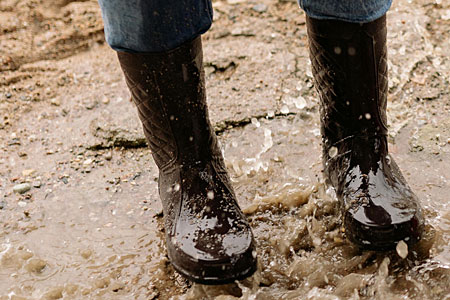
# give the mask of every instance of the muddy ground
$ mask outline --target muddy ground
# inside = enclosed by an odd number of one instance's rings
[[[333,192],[324,186],[321,173],[320,142],[317,94],[314,90],[308,57],[305,17],[294,1],[268,0],[248,1],[240,0],[214,1],[215,16],[213,27],[203,38],[210,114],[223,147],[226,160],[240,204],[250,219],[259,247],[259,271],[251,278],[232,285],[213,287],[191,284],[175,273],[167,259],[161,232],[161,208],[157,193],[157,170],[146,144],[114,53],[105,43],[98,4],[94,1],[48,0],[0,0],[0,299],[353,299],[450,299],[450,209],[448,203],[450,171],[450,2],[442,0],[396,0],[388,15],[390,150],[423,203],[428,227],[423,240],[402,259],[395,251],[378,253],[358,250],[346,241]]]

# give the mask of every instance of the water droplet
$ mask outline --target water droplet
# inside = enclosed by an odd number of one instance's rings
[[[408,245],[402,240],[397,244],[396,249],[396,250],[399,256],[404,259],[407,257],[408,253]]]
[[[190,143],[191,142],[195,139],[191,136],[189,138]]]
[[[269,118],[273,118],[275,115],[274,111],[268,111],[267,114],[268,119]]]
[[[170,115],[169,119],[172,121],[176,118],[172,115]]]
[[[342,49],[338,46],[337,46],[333,48],[335,49],[334,50],[335,54],[339,55],[340,54],[342,53]]]
[[[334,158],[338,153],[338,151],[337,147],[334,147],[334,146],[330,148],[328,152],[329,156],[331,157],[329,158]]]
[[[214,199],[214,192],[212,191],[208,191],[207,194],[208,199],[210,199],[210,200]]]
[[[349,47],[348,49],[348,53],[350,56],[354,56],[356,53],[356,49],[353,47]]]
[[[280,112],[283,114],[287,114],[289,113],[289,109],[287,105],[283,105],[281,108]]]
[[[366,113],[365,116],[366,119],[369,120],[371,119],[371,114],[370,113]]]
[[[180,190],[180,184],[176,183],[178,184],[175,184],[173,190],[176,192]]]

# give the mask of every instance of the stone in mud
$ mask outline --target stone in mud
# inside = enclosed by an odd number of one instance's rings
[[[255,4],[252,8],[253,10],[257,12],[262,13],[267,11],[267,5],[266,5],[262,3],[258,3],[260,4]]]
[[[41,181],[34,181],[32,184],[33,187],[36,188],[40,188],[42,184]]]
[[[126,116],[128,120],[123,120],[120,118],[116,119],[106,116],[100,116],[91,122],[90,127],[91,134],[98,139],[98,143],[95,145],[90,145],[89,148],[97,149],[101,148],[118,147],[132,148],[145,147],[147,143],[142,131],[141,126],[138,122],[138,118],[134,116]]]
[[[24,183],[22,184],[18,184],[13,187],[13,191],[16,193],[22,194],[30,190],[31,189],[31,185],[28,183]]]
[[[37,170],[31,169],[26,169],[22,171],[22,175],[26,177],[33,175],[36,171]]]

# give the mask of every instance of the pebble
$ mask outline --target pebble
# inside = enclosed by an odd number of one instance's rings
[[[22,171],[22,175],[25,177],[31,176],[32,174],[36,172],[36,170],[32,169],[27,169]]]
[[[90,102],[88,102],[84,103],[85,107],[87,110],[91,110],[95,108],[97,103],[94,101]]]
[[[264,3],[260,3],[255,5],[252,7],[253,10],[257,12],[262,13],[267,11],[267,5],[263,4]]]
[[[51,99],[50,103],[52,104],[50,105],[58,106],[62,105],[61,104],[60,100],[56,98],[52,98],[54,99]]]
[[[289,114],[289,109],[287,105],[283,105],[280,110],[281,113],[284,114]]]
[[[32,184],[33,187],[36,188],[40,188],[42,184],[41,181],[34,181]]]
[[[28,183],[22,183],[24,184],[19,184],[14,186],[13,189],[13,191],[17,193],[22,194],[30,190],[31,189],[31,185]]]

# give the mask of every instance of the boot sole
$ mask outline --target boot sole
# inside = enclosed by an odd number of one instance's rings
[[[172,264],[175,270],[189,280],[196,283],[207,285],[218,285],[227,284],[242,280],[254,274],[257,269],[256,260],[249,268],[236,274],[228,275],[230,276],[205,277],[198,275],[193,274],[182,268],[173,263]],[[222,265],[217,265],[213,266],[208,266],[208,273],[216,273],[218,274],[223,273]]]
[[[353,243],[359,247],[366,250],[385,251],[394,249],[400,241],[405,241],[410,247],[420,241],[423,229],[420,221],[420,217],[416,216],[413,220],[383,228],[375,228],[366,226],[355,220],[352,221],[348,220],[344,220],[347,238]]]

